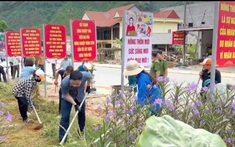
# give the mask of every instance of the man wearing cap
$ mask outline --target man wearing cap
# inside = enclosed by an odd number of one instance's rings
[[[202,87],[204,87],[204,84],[206,80],[211,78],[211,66],[212,62],[211,58],[207,58],[201,63],[199,64],[203,66],[203,68],[202,70],[199,74],[200,78],[202,81]],[[220,83],[221,83],[221,75],[219,70],[215,69],[215,84]],[[200,95],[202,96],[204,95],[204,91],[201,89]],[[203,97],[203,99],[205,98],[207,97]]]
[[[32,92],[36,86],[36,83],[45,80],[44,72],[40,69],[37,69],[33,74],[33,75],[27,78],[22,80],[13,88],[12,92],[16,99],[17,99],[20,113],[23,120],[23,122],[28,123],[32,121],[28,118],[27,114],[28,108],[28,101],[31,102],[31,96]]]
[[[203,70],[199,73],[199,75],[202,81],[202,86],[203,88],[203,84],[206,80],[211,78],[211,66],[212,62],[211,58],[208,58],[204,59],[205,60],[201,63],[199,64],[203,66]],[[221,83],[221,74],[219,70],[215,69],[215,84],[220,83]]]

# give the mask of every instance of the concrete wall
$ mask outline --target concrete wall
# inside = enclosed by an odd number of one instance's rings
[[[157,22],[155,21],[153,25],[153,33],[170,33],[177,30],[178,24],[179,23],[169,22]],[[172,32],[168,32],[169,28],[171,31]]]

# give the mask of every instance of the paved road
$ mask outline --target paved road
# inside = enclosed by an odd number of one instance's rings
[[[95,76],[95,81],[96,81],[95,85],[98,86],[103,86],[120,85],[121,83],[121,70],[119,65],[109,65],[95,64],[96,71],[94,72]],[[198,81],[198,75],[199,71],[193,70],[173,69],[169,69],[169,77],[172,83],[176,83],[174,82],[180,83],[184,82],[189,83],[193,83],[193,82],[197,83]],[[225,83],[235,84],[235,75],[232,73],[221,72],[222,78],[222,82]],[[46,73],[51,76],[52,76],[52,72],[51,63],[47,63],[46,66]],[[47,82],[53,82],[53,80],[54,79],[47,77]],[[76,68],[82,63],[75,63],[74,66]],[[124,83],[127,84],[127,79],[126,80],[125,78]],[[57,69],[59,66],[59,62],[57,65]]]

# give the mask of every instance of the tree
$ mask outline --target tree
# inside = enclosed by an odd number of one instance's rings
[[[0,20],[0,32],[4,32],[8,27],[7,23],[3,20]]]

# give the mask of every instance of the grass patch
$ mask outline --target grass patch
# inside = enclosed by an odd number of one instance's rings
[[[23,123],[19,112],[18,107],[17,101],[12,94],[12,89],[13,85],[2,83],[0,83],[0,101],[6,104],[5,109],[9,111],[12,117],[12,121],[7,128],[7,132],[0,132],[0,136],[7,138],[8,142],[0,143],[0,146],[9,147],[13,147],[11,146],[18,147],[52,147],[59,146],[59,127],[60,117],[58,117],[58,103],[52,101],[48,101],[42,98],[35,97],[34,95],[33,99],[36,109],[41,120],[43,124],[43,128],[39,130],[34,130],[38,123],[35,113],[30,113],[32,114],[28,117],[34,120],[34,123],[30,124],[25,124]],[[94,124],[100,123],[101,119],[86,114],[86,120],[85,141],[78,138],[77,128],[78,130],[78,123],[76,119],[68,135],[68,141],[64,146],[72,147],[73,146],[79,147],[90,146],[92,141],[99,137],[99,132],[94,131]],[[72,107],[71,120],[75,114],[74,108]],[[32,109],[29,109],[30,112],[33,112]]]

